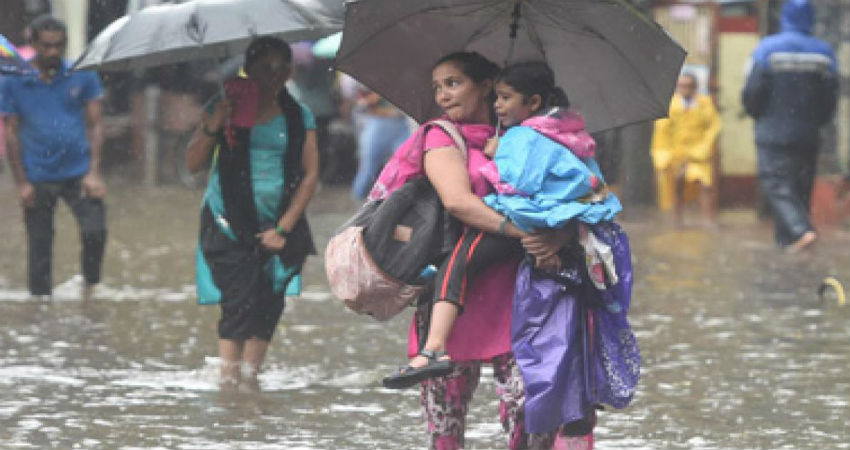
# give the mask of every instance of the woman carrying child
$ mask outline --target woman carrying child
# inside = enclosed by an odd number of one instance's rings
[[[462,360],[446,342],[460,327],[464,308],[471,308],[477,299],[464,303],[466,281],[475,282],[474,275],[485,272],[500,255],[517,255],[516,240],[508,238],[515,226],[526,232],[544,229],[560,229],[576,223],[593,224],[594,228],[578,226],[583,251],[574,249],[559,251],[558,246],[537,247],[537,263],[555,271],[534,270],[532,263],[523,263],[514,305],[513,340],[525,380],[536,395],[527,399],[534,407],[526,422],[527,429],[541,437],[559,428],[567,438],[592,446],[593,407],[602,401],[621,408],[630,401],[637,380],[638,354],[625,317],[632,284],[627,240],[617,226],[610,222],[622,208],[614,195],[608,193],[593,156],[595,143],[585,130],[582,118],[568,110],[569,102],[563,91],[555,86],[552,70],[543,63],[523,63],[505,69],[497,79],[495,109],[502,126],[511,127],[499,144],[492,140],[486,151],[497,159],[475,167],[497,190],[484,198],[486,203],[504,215],[496,232],[472,226],[466,228],[453,253],[440,265],[424,349],[410,364],[384,380],[385,386],[398,388],[451,372],[454,361]],[[621,345],[604,346],[599,365],[591,353],[598,346],[589,305],[610,307],[617,314],[608,334],[629,336],[632,340]],[[535,337],[551,328],[551,320],[559,320],[562,331],[546,335],[561,342],[553,348],[551,340],[543,344]],[[538,305],[529,302],[542,285],[562,287],[544,299],[534,298]],[[631,365],[610,365],[612,351],[632,358]],[[611,396],[612,387],[607,378],[625,379]],[[569,302],[553,302],[559,291]],[[598,378],[588,377],[601,364]],[[552,310],[540,310],[545,302]],[[440,64],[434,70],[436,83]],[[614,266],[614,255],[621,266]],[[540,366],[541,359],[549,366]]]
[[[561,232],[538,233],[530,236],[513,226],[480,199],[493,191],[480,169],[490,161],[482,152],[487,140],[493,135],[492,86],[499,67],[477,53],[459,52],[445,56],[435,64],[432,73],[435,101],[463,137],[468,155],[467,159],[448,134],[430,122],[422,125],[399,149],[382,172],[370,195],[371,199],[384,198],[409,180],[424,176],[428,178],[446,208],[467,227],[512,237],[517,242],[522,237],[539,252],[561,247],[568,236]],[[453,357],[448,373],[422,382],[421,403],[424,409],[431,449],[447,450],[463,448],[467,407],[478,384],[483,364],[491,363],[500,398],[500,417],[511,449],[530,448],[551,448],[556,434],[528,435],[524,428],[524,386],[511,352],[510,330],[513,287],[521,251],[513,255],[500,255],[486,271],[467,284],[465,292],[468,303],[448,337],[441,345]],[[422,311],[418,311],[411,327],[408,351],[411,358],[409,367],[414,369],[438,363],[446,357],[423,349],[431,309],[429,300]],[[434,307],[435,312],[457,316],[454,305],[439,301]]]

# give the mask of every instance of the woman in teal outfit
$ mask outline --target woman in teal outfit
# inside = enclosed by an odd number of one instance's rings
[[[222,388],[235,387],[242,380],[250,386],[257,386],[257,375],[276,327],[283,312],[285,296],[299,293],[300,285],[300,270],[307,255],[316,253],[303,213],[318,184],[318,156],[314,116],[308,108],[294,100],[284,86],[291,73],[292,52],[288,44],[277,38],[263,37],[253,41],[245,53],[245,73],[259,90],[256,118],[251,128],[241,128],[231,125],[229,117],[239,98],[218,99],[206,112],[187,149],[187,167],[195,172],[212,163],[212,169],[202,208],[198,256],[198,290],[200,303],[220,303],[222,314],[218,326]]]

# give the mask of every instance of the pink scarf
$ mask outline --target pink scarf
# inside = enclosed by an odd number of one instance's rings
[[[368,200],[384,199],[408,181],[424,175],[425,136],[430,128],[435,125],[430,121],[422,125],[399,147],[380,173],[369,195]],[[484,124],[454,123],[465,140],[469,155],[468,168],[471,178],[480,178],[480,166],[488,161],[481,152],[487,140],[494,134],[494,127]],[[474,185],[476,180],[472,180]]]
[[[579,159],[591,158],[595,157],[596,142],[585,129],[585,120],[580,114],[560,108],[553,108],[545,114],[533,116],[523,121],[521,125],[532,128],[547,137],[565,146]]]

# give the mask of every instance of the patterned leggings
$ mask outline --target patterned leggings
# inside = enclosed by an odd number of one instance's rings
[[[453,450],[463,448],[464,443],[465,420],[469,402],[478,384],[480,376],[481,362],[471,361],[456,364],[455,371],[446,377],[431,379],[422,383],[421,396],[421,404],[424,410],[428,434],[428,448],[435,450]],[[508,449],[513,450],[546,450],[556,448],[583,450],[591,450],[593,445],[592,434],[578,438],[565,438],[555,431],[544,434],[527,434],[524,430],[524,384],[515,360],[511,354],[496,356],[491,360],[500,400],[500,419],[508,440]]]

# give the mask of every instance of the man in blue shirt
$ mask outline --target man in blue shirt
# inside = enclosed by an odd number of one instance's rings
[[[753,66],[742,95],[742,100],[747,111],[756,121],[755,130],[758,153],[758,174],[762,190],[773,212],[776,243],[790,251],[800,251],[816,241],[817,235],[809,218],[809,209],[820,143],[820,128],[831,121],[836,105],[838,84],[836,60],[830,45],[811,36],[814,23],[814,9],[809,0],[786,0],[782,10],[781,32],[764,38],[753,53]]]
[[[106,236],[105,211],[103,200],[106,189],[100,174],[102,138],[101,104],[102,90],[96,73],[83,71],[70,71],[69,66],[62,58],[67,44],[67,30],[63,23],[50,16],[40,16],[31,23],[31,40],[37,54],[31,62],[37,70],[37,75],[5,77],[0,85],[0,113],[6,120],[6,138],[10,167],[16,181],[20,202],[24,210],[28,242],[28,265],[29,287],[32,296],[49,298],[52,289],[51,270],[54,212],[57,201],[60,197],[67,203],[79,224],[82,242],[82,266],[85,283],[83,295],[88,296],[94,284],[99,283]]]

